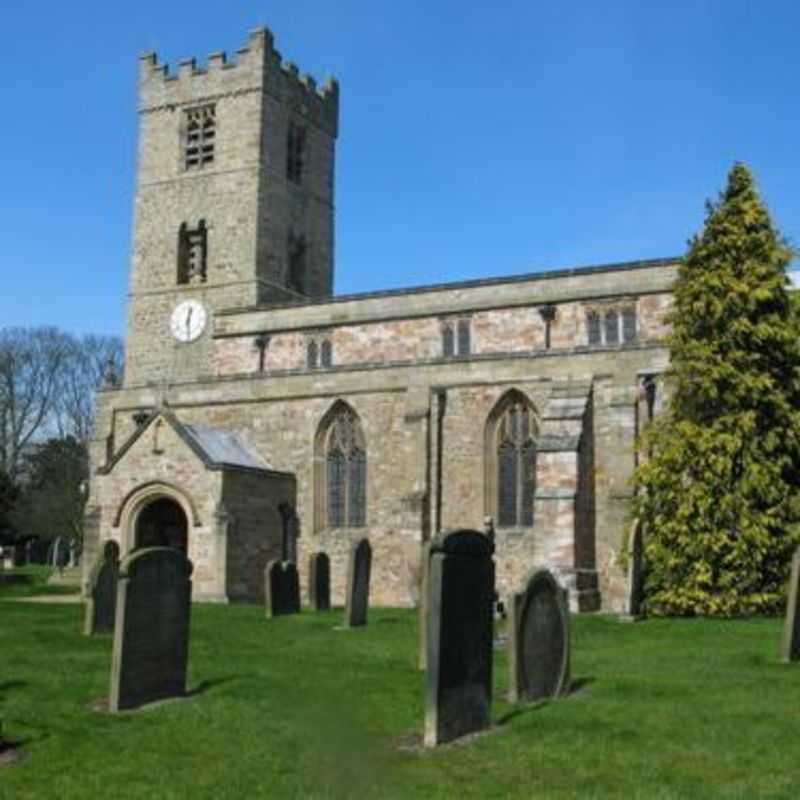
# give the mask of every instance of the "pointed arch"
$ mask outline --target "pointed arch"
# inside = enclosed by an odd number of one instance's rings
[[[366,527],[367,507],[367,445],[360,419],[356,411],[344,400],[336,400],[322,418],[315,437],[314,458],[315,488],[315,530]]]
[[[516,389],[510,389],[500,397],[487,417],[485,432],[484,456],[485,470],[485,514],[493,518],[497,527],[532,527],[534,518],[534,500],[536,489],[536,473],[538,418],[535,407],[524,393]]]

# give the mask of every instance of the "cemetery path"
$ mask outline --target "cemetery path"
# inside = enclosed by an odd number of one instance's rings
[[[0,598],[0,601],[7,602],[23,602],[64,604],[73,603],[82,603],[84,601],[80,594],[60,594],[38,595],[23,597],[14,597]]]

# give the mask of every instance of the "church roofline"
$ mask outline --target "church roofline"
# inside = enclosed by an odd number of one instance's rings
[[[548,280],[610,272],[628,271],[651,268],[677,266],[682,257],[661,258],[568,268],[462,281],[419,285],[408,287],[338,295],[293,301],[227,308],[216,312],[217,317],[270,309],[299,308],[346,302],[467,289],[544,280]]]

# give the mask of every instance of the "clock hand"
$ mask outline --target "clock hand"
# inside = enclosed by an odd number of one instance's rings
[[[194,309],[190,306],[187,310],[186,324],[186,328],[187,336],[190,332],[192,314]]]

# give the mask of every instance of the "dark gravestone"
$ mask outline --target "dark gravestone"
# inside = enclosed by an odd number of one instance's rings
[[[626,605],[625,612],[620,618],[624,621],[634,621],[640,618],[642,614],[643,592],[643,573],[642,569],[643,553],[643,545],[641,524],[637,520],[632,526],[628,548],[628,565]]]
[[[490,723],[490,711],[492,692],[492,651],[494,578],[493,547],[491,539],[478,531],[458,530],[441,533],[431,541],[428,570],[427,671],[426,677],[425,746],[434,746],[487,727]]]
[[[14,547],[13,554],[13,561],[14,567],[22,567],[27,565],[27,549],[25,545],[19,544]]]
[[[366,625],[368,608],[372,554],[371,546],[366,538],[361,538],[351,549],[348,566],[345,618],[344,627],[357,627]]]
[[[309,603],[312,609],[316,611],[330,610],[330,560],[327,554],[323,552],[317,552],[310,557],[309,568]]]
[[[569,621],[567,593],[548,570],[540,570],[532,573],[527,580],[525,590],[512,596],[509,645],[509,702],[530,701],[557,696],[566,691],[569,685]]]
[[[781,659],[785,662],[800,661],[800,547],[798,547],[794,554],[791,565],[791,571],[787,594],[787,605],[781,651]]]
[[[120,563],[111,678],[110,711],[114,712],[137,707],[156,700],[185,695],[192,585],[191,580],[192,564],[181,550],[163,547],[153,547],[135,551]]]
[[[53,544],[53,557],[52,566],[57,569],[62,570],[64,569],[69,561],[69,548],[66,541],[61,537],[57,537]]]
[[[274,560],[267,563],[265,574],[266,616],[272,617],[300,612],[300,605],[299,578],[297,568],[293,562],[287,561]]]
[[[91,571],[87,589],[87,601],[85,615],[84,634],[88,635],[113,633],[115,621],[119,564],[119,546],[114,540],[110,540],[105,543],[101,554]]]

